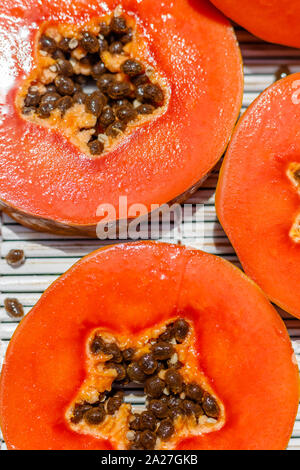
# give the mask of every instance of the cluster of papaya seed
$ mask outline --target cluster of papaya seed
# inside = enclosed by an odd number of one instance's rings
[[[104,151],[105,138],[109,137],[116,138],[125,131],[129,122],[133,122],[140,115],[150,115],[163,104],[164,94],[160,86],[151,82],[144,66],[140,61],[130,58],[125,59],[124,46],[134,40],[134,30],[128,26],[125,18],[121,16],[113,16],[111,20],[100,22],[100,34],[96,35],[88,31],[81,31],[80,39],[63,37],[59,42],[44,34],[40,37],[39,46],[42,55],[50,55],[56,62],[49,68],[55,75],[53,81],[46,86],[43,94],[35,84],[29,87],[22,111],[24,115],[35,113],[39,118],[48,119],[54,109],[58,109],[62,116],[76,103],[84,104],[86,112],[96,116],[97,120],[93,133],[87,145],[91,154],[96,156]],[[111,56],[121,58],[124,54],[124,61],[121,60],[120,70],[114,73],[107,68],[100,56],[107,50]],[[80,51],[81,57],[79,64],[84,67],[85,74],[79,73],[74,66],[73,51]],[[91,93],[85,92],[84,89],[87,84],[95,90]]]
[[[132,348],[121,350],[116,343],[106,343],[101,336],[95,335],[90,345],[90,350],[93,355],[104,354],[111,358],[105,364],[106,368],[115,370],[117,375],[113,383],[119,387],[130,383],[142,384],[146,398],[146,410],[140,413],[132,413],[129,422],[129,429],[126,437],[130,443],[127,449],[134,450],[151,450],[156,448],[157,440],[168,441],[173,435],[175,431],[174,421],[180,416],[193,417],[198,422],[199,417],[205,415],[210,418],[218,419],[221,411],[215,398],[195,382],[185,383],[180,372],[183,365],[179,360],[174,345],[184,341],[189,331],[189,324],[183,319],[179,319],[166,326],[165,330],[158,338],[150,340],[150,351],[140,356],[139,351]],[[98,402],[91,404],[87,403],[75,404],[71,421],[76,424],[83,420],[89,425],[100,425],[107,415],[114,415],[123,403],[124,392],[112,387],[111,391],[100,393]]]

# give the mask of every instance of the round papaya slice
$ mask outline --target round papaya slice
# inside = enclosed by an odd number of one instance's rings
[[[228,262],[208,254],[173,245],[141,242],[110,247],[90,254],[75,265],[48,289],[37,304],[21,323],[9,345],[1,376],[0,389],[0,420],[3,434],[9,449],[266,449],[285,449],[291,435],[299,398],[298,371],[294,354],[283,322],[260,289],[241,272]],[[142,408],[142,395],[146,400],[146,409]]]
[[[242,4],[237,0],[212,0],[210,1],[227,16],[255,35],[266,41],[285,45],[293,47],[300,47],[300,34],[298,28],[300,17],[300,3],[296,0],[268,0],[267,2],[259,0],[243,0]]]
[[[104,219],[99,206],[111,207],[107,221],[122,219],[118,197],[126,197],[128,206],[139,204],[141,215],[150,213],[152,204],[160,205],[173,201],[182,201],[193,192],[224,152],[237,119],[241,104],[243,83],[241,56],[233,30],[227,20],[207,1],[180,0],[173,2],[143,0],[71,1],[41,1],[38,10],[34,0],[19,1],[7,0],[0,8],[2,71],[4,85],[1,90],[0,153],[0,204],[2,209],[21,223],[38,230],[60,233],[95,235],[97,223]],[[126,214],[130,219],[136,215]]]
[[[216,206],[219,218],[236,251],[247,274],[256,281],[272,301],[293,315],[300,318],[300,294],[299,289],[300,267],[300,141],[298,129],[300,114],[300,74],[295,74],[277,82],[268,89],[251,105],[238,124],[223,164],[217,189]]]

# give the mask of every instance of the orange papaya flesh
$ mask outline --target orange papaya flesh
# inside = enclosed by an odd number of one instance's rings
[[[238,124],[227,152],[222,168],[217,190],[216,206],[219,219],[235,249],[247,274],[256,281],[272,301],[294,316],[300,318],[300,293],[299,288],[300,266],[299,224],[300,202],[299,181],[297,177],[300,166],[300,143],[298,128],[300,114],[299,99],[300,74],[294,74],[277,82],[264,92],[249,108]]]
[[[300,46],[300,34],[298,30],[298,26],[300,17],[300,6],[298,0],[273,0],[266,2],[259,0],[245,0],[241,3],[236,0],[212,0],[210,1],[227,16],[253,34],[266,41],[299,48]]]
[[[219,429],[199,435],[188,435],[175,444],[177,449],[283,449],[287,446],[297,411],[299,396],[298,368],[287,332],[281,319],[258,287],[242,273],[226,261],[208,254],[172,245],[142,242],[112,247],[92,253],[79,262],[51,286],[21,323],[9,345],[0,381],[0,421],[5,440],[9,449],[115,449],[111,439],[102,439],[72,430],[66,418],[66,411],[78,394],[87,376],[87,360],[86,345],[94,330],[107,331],[115,337],[130,338],[133,342],[147,331],[154,332],[177,317],[185,319],[191,327],[195,349],[193,373],[201,374],[224,410],[222,425]]]
[[[67,233],[95,235],[96,224],[103,218],[96,213],[100,204],[111,204],[115,211],[111,219],[119,218],[119,195],[127,196],[129,206],[134,203],[143,204],[148,212],[153,204],[161,204],[188,197],[215,164],[225,150],[240,109],[243,85],[241,56],[233,30],[226,19],[206,1],[179,0],[175,3],[127,0],[107,0],[108,12],[101,2],[93,0],[87,5],[78,0],[70,1],[42,1],[39,10],[33,0],[15,3],[9,0],[1,8],[0,26],[1,30],[1,52],[5,60],[4,72],[8,89],[2,90],[2,116],[0,126],[0,196],[2,209],[23,224],[38,230]],[[121,143],[100,158],[92,159],[71,143],[62,133],[30,121],[21,116],[16,101],[24,82],[37,65],[36,42],[44,23],[84,25],[96,18],[111,14],[118,5],[122,5],[124,13],[133,18],[149,53],[144,63],[153,63],[155,71],[163,78],[170,93],[165,111],[160,116],[138,127],[123,139]]]

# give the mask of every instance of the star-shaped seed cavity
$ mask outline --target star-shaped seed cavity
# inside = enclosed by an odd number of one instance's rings
[[[69,426],[73,431],[109,441],[117,450],[168,450],[175,449],[178,443],[185,438],[218,431],[225,424],[225,409],[220,399],[211,387],[209,380],[200,369],[196,346],[196,339],[193,324],[180,316],[168,322],[149,329],[136,336],[115,334],[100,328],[91,332],[86,344],[86,377],[80,389],[68,407],[65,416]]]
[[[299,195],[300,197],[300,163],[299,163],[294,162],[289,165],[287,173],[289,179],[290,179]],[[289,234],[290,238],[296,243],[300,243],[300,212],[296,217]]]
[[[58,131],[89,158],[96,158],[116,148],[124,138],[149,121],[156,119],[165,111],[168,102],[169,90],[166,81],[158,71],[149,51],[145,38],[133,17],[122,13],[118,10],[101,18],[95,18],[86,25],[42,23],[36,39],[35,60],[36,66],[23,83],[16,97],[16,105],[23,119]]]

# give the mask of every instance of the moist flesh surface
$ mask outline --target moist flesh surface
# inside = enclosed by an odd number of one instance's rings
[[[167,449],[175,448],[177,442],[184,437],[218,429],[224,423],[224,407],[202,376],[192,377],[190,370],[192,366],[189,362],[186,350],[192,350],[193,330],[189,323],[181,317],[169,323],[161,326],[159,330],[149,332],[137,340],[134,345],[125,344],[123,339],[114,337],[106,332],[94,331],[87,342],[88,372],[87,377],[79,392],[67,411],[66,418],[71,428],[75,431],[113,440],[113,444],[120,449],[140,450]],[[128,392],[138,394],[135,398],[139,405],[128,404],[129,398]],[[145,397],[145,403],[141,403]]]

